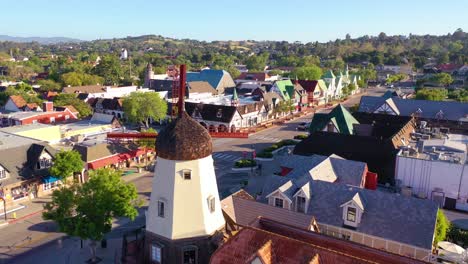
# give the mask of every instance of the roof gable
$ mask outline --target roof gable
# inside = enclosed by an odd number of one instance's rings
[[[353,134],[353,125],[359,123],[349,112],[346,108],[340,104],[334,108],[330,113],[326,114],[315,114],[312,120],[310,127],[310,132],[320,131],[324,129],[327,124],[331,121],[333,122],[339,132],[343,134],[349,134],[347,135]]]

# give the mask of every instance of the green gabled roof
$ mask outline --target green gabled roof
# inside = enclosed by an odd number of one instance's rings
[[[309,129],[311,133],[316,131],[320,131],[324,129],[327,124],[331,121],[336,127],[340,133],[349,135],[353,134],[353,125],[359,123],[349,112],[346,108],[340,104],[334,108],[330,113],[326,114],[315,114],[313,118]]]
[[[276,81],[276,85],[282,94],[286,101],[287,100],[291,99],[291,98],[288,91],[287,87],[290,86],[291,86],[293,91],[294,91],[294,86],[291,80],[279,80],[281,81]]]
[[[326,84],[324,80],[323,79],[319,79],[321,80],[318,80],[318,86],[325,91],[329,90],[328,89]]]
[[[325,74],[324,74],[322,78],[332,79],[337,77],[333,74],[332,70],[327,71]]]
[[[233,101],[238,100],[237,89],[235,88],[234,87],[232,99]]]

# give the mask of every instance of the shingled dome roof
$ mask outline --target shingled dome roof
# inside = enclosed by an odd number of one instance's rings
[[[167,125],[158,135],[156,142],[156,148],[158,157],[171,160],[186,161],[200,159],[211,155],[212,151],[212,143],[211,138],[207,130],[197,122],[190,117],[185,111],[182,115],[172,122]]]

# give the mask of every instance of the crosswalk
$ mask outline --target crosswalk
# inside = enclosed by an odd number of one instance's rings
[[[212,155],[212,157],[216,160],[220,160],[231,161],[233,162],[241,159],[241,157],[232,155],[230,154],[219,152],[217,152]]]
[[[266,136],[258,135],[251,135],[253,136],[249,136],[249,138],[259,140],[273,142],[279,142],[283,139],[279,138]]]

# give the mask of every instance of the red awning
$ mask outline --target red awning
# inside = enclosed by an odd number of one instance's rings
[[[124,162],[130,159],[141,155],[145,153],[145,151],[140,149],[136,150],[125,153],[120,153],[112,156],[97,160],[88,163],[88,169],[97,169],[108,165],[117,164],[121,162]],[[152,151],[149,148],[148,151]]]

